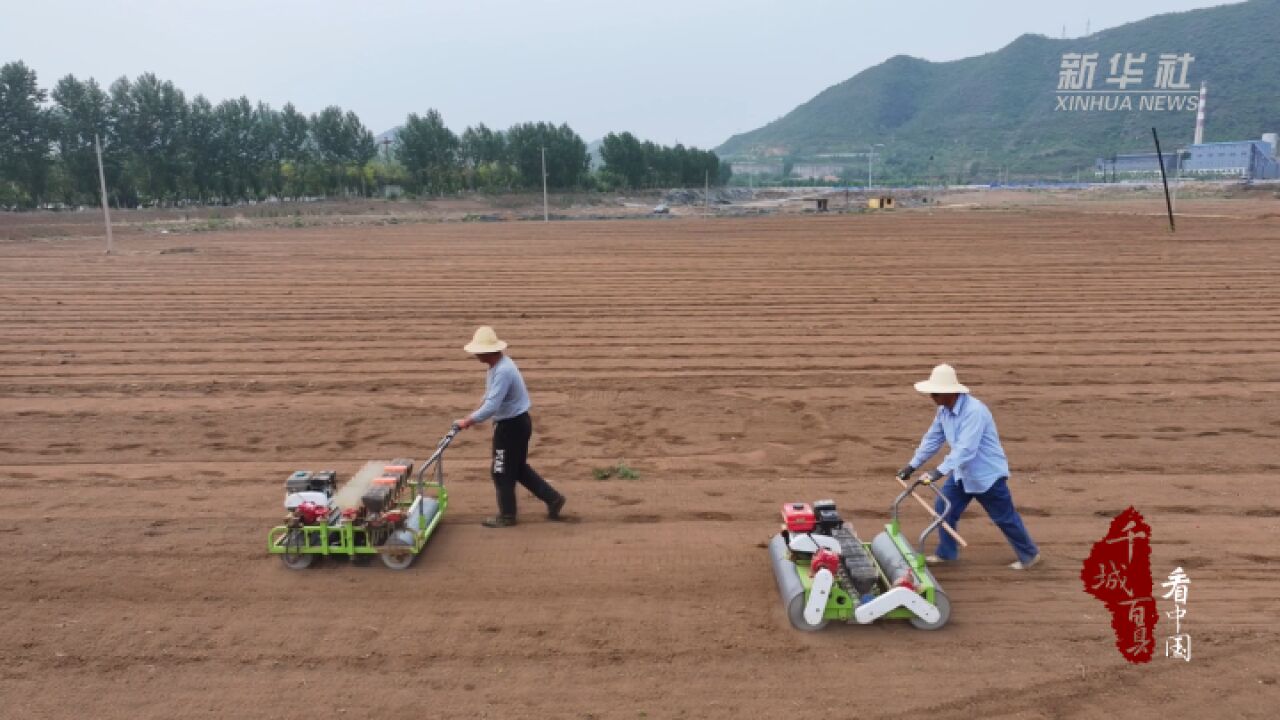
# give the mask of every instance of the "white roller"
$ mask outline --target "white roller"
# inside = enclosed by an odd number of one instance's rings
[[[425,531],[432,521],[438,511],[439,503],[437,499],[429,497],[418,497],[409,509],[405,522],[405,527],[416,532]]]

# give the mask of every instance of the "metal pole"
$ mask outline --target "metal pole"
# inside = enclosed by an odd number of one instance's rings
[[[113,249],[113,240],[111,223],[105,181],[100,140],[98,134],[95,132],[95,148],[97,159],[99,173],[101,198],[106,230],[107,247],[106,254],[111,254]]]
[[[1172,201],[1173,206],[1176,208],[1177,195],[1181,184],[1181,171],[1182,149],[1177,150],[1175,165],[1175,183],[1173,188]]]
[[[704,215],[709,215],[709,170],[704,170]]]
[[[545,147],[541,148],[543,190],[544,208],[544,222],[549,222],[549,218],[547,188],[547,177],[545,157]]]
[[[882,144],[877,144],[869,147],[868,154],[868,192],[869,194],[873,183],[873,177],[872,166],[873,160],[876,155],[875,148],[885,146]]]
[[[1174,218],[1171,198],[1159,140],[1157,130],[1153,126],[1152,131],[1155,143],[1165,195],[1171,232],[1176,232],[1175,222]]]

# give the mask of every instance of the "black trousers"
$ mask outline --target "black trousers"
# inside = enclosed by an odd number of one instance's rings
[[[518,482],[543,502],[549,504],[559,499],[561,495],[537,473],[527,462],[529,442],[532,434],[532,423],[528,412],[512,418],[495,422],[494,427],[491,471],[497,494],[499,514],[514,518],[517,512],[515,487]]]

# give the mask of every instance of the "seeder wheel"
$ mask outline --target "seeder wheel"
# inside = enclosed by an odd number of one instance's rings
[[[935,601],[934,604],[939,611],[940,615],[937,621],[930,623],[917,616],[912,616],[909,621],[915,628],[923,630],[935,630],[941,628],[947,623],[950,613],[950,607],[949,600],[945,594],[941,589],[936,589],[934,596]]]
[[[313,562],[316,556],[312,554],[305,554],[297,552],[286,552],[281,555],[281,560],[286,567],[292,570],[302,570],[308,568]]]
[[[412,546],[402,538],[393,536],[387,540],[385,547],[387,551],[380,553],[381,560],[387,568],[394,570],[403,570],[408,568],[412,563],[415,557]]]
[[[828,620],[824,618],[816,625],[809,624],[804,617],[804,611],[806,603],[805,595],[801,593],[792,598],[788,604],[787,609],[787,614],[791,623],[796,629],[809,632],[814,632],[823,629],[827,624]]]
[[[310,544],[310,537],[301,529],[290,529],[284,540],[284,547],[285,551],[281,556],[281,560],[286,567],[293,570],[302,570],[308,568],[313,562],[316,555],[302,553],[303,548]]]

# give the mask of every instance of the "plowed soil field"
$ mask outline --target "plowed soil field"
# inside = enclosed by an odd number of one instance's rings
[[[1157,214],[1094,207],[991,212],[935,211],[883,215],[236,230],[186,237],[129,235],[106,257],[99,238],[0,242],[0,538],[6,551],[0,594],[0,716],[16,718],[356,717],[629,718],[952,718],[1269,717],[1279,693],[1280,529],[1280,222],[1265,213],[1202,212],[1169,235]],[[975,503],[958,528],[971,542],[960,562],[937,572],[952,601],[951,623],[932,633],[895,622],[800,633],[786,624],[765,549],[783,502],[833,497],[867,538],[885,521],[897,487],[891,473],[909,458],[933,411],[911,386],[943,361],[993,410],[1013,467],[1012,492],[1047,560],[1026,574],[1007,569],[1013,552]],[[478,525],[496,504],[487,471],[488,426],[464,432],[445,457],[452,504],[435,538],[408,571],[334,560],[294,572],[266,553],[266,532],[282,518],[283,481],[292,470],[332,468],[347,478],[371,458],[420,457],[482,397],[485,368],[460,350],[478,324],[493,324],[524,372],[534,403],[533,465],[568,496],[569,523],[552,523],[524,490],[518,527],[492,531]],[[1156,587],[1178,565],[1193,579],[1182,630],[1194,639],[1191,663],[1162,657],[1169,619],[1156,627],[1157,658],[1131,667],[1117,653],[1107,610],[1082,591],[1081,563],[1116,514],[1132,504],[1151,522]],[[626,462],[640,478],[595,480],[592,470]],[[903,511],[913,535],[925,522],[913,503]]]

